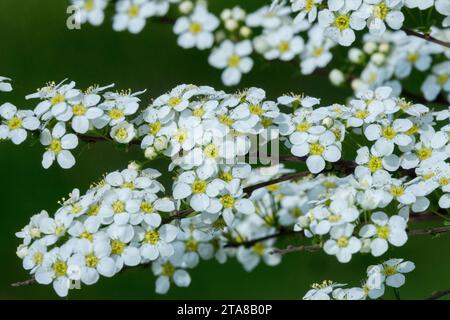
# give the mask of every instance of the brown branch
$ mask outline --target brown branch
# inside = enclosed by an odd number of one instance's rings
[[[428,235],[437,235],[445,233],[450,232],[450,226],[445,226],[441,227],[430,228],[420,229],[416,229],[408,230],[408,234],[411,236]]]
[[[12,287],[17,287],[26,286],[36,283],[36,282],[35,278],[31,278],[29,279],[24,281],[16,282],[11,284]]]
[[[300,231],[296,231],[287,229],[282,229],[277,233],[276,233],[262,237],[240,242],[231,242],[223,246],[226,248],[243,246],[245,247],[249,247],[254,245],[260,242],[275,238],[287,236],[292,235],[298,235],[302,237],[303,235],[304,234]]]
[[[447,295],[450,295],[450,289],[446,290],[433,292],[433,294],[429,297],[424,300],[437,300]]]
[[[316,244],[318,245],[308,245],[294,246],[290,245],[288,246],[284,249],[274,248],[275,249],[271,252],[274,254],[278,254],[282,255],[294,252],[300,252],[304,251],[308,252],[312,252],[320,250],[322,247],[323,246]]]
[[[403,31],[409,36],[414,36],[425,40],[433,43],[438,44],[447,48],[450,48],[450,43],[444,41],[436,38],[432,36],[429,34],[423,34],[410,29],[402,28]]]

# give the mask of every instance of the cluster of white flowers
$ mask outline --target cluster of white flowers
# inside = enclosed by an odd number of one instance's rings
[[[415,267],[414,263],[400,259],[391,259],[381,264],[367,267],[367,278],[363,283],[362,287],[345,288],[346,284],[341,284],[330,281],[325,281],[320,284],[316,284],[312,285],[312,289],[307,292],[303,299],[306,300],[354,300],[377,299],[384,295],[386,285],[393,288],[397,289],[404,285],[405,281],[405,277],[404,274],[413,271]]]
[[[415,9],[426,11],[436,10],[443,18],[443,27],[450,25],[450,5],[447,0],[425,1],[403,0],[307,0],[273,1],[252,12],[247,12],[240,7],[226,8],[217,16],[207,10],[208,0],[121,0],[116,2],[116,12],[113,18],[113,29],[117,31],[127,30],[133,33],[140,33],[150,17],[159,17],[165,22],[174,24],[173,31],[178,37],[178,45],[183,48],[212,49],[208,60],[210,65],[222,71],[222,80],[225,85],[230,86],[238,84],[243,74],[250,72],[253,66],[252,53],[259,53],[265,60],[300,61],[301,72],[306,75],[329,64],[333,56],[330,50],[337,45],[350,46],[355,43],[356,37],[355,31],[368,29],[366,36],[379,37],[389,36],[388,26],[391,30],[398,30],[402,28],[405,17],[403,12]],[[79,23],[101,24],[104,19],[104,12],[109,0],[71,0],[78,9],[76,17]],[[396,72],[399,77],[406,77],[413,64],[419,69],[426,68],[426,58],[422,59],[404,56],[406,51],[413,54],[420,48],[407,44],[397,51],[403,57],[394,59],[391,65],[397,68]],[[176,5],[179,17],[173,20],[167,16],[170,5]],[[431,96],[437,91],[436,80],[432,79],[427,82],[428,87],[434,85],[434,90],[424,90]],[[409,39],[403,31],[397,39],[408,43]],[[442,73],[441,68],[435,68],[439,71],[437,77]],[[401,65],[396,63],[398,59],[403,60]]]
[[[450,64],[448,60],[450,56],[450,49],[438,44],[415,37],[405,37],[403,31],[397,32],[386,32],[381,36],[374,36],[368,35],[364,38],[365,43],[362,49],[352,48],[348,54],[347,61],[352,67],[352,74],[346,74],[345,70],[334,70],[339,75],[332,78],[332,82],[337,85],[341,85],[346,78],[352,79],[351,86],[356,92],[367,89],[373,89],[380,86],[390,86],[398,96],[402,93],[416,95],[415,88],[408,84],[408,78],[413,75],[418,83],[419,82],[422,95],[428,101],[435,101],[441,97],[443,101],[450,102]],[[439,39],[450,39],[450,30],[433,28],[430,34]]]
[[[222,263],[234,255],[248,272],[261,262],[276,266],[282,257],[273,251],[280,230],[300,236],[307,243],[313,243],[343,264],[349,262],[353,254],[369,253],[377,257],[386,253],[390,246],[401,247],[407,242],[410,214],[450,208],[449,122],[450,108],[436,112],[421,104],[414,104],[394,95],[390,87],[362,90],[346,104],[322,105],[319,99],[302,95],[283,95],[272,101],[267,99],[264,90],[255,87],[232,95],[206,86],[180,85],[155,99],[145,108],[140,107],[139,92],[103,93],[108,87],[92,87],[86,91],[76,90],[74,81],[57,85],[51,84],[29,96],[41,100],[33,110],[18,110],[8,102],[0,107],[2,138],[20,144],[27,136],[27,131],[33,132],[47,148],[43,158],[43,167],[48,168],[55,159],[65,169],[76,163],[71,151],[80,141],[107,140],[122,144],[139,145],[148,161],[162,155],[170,159],[168,168],[174,179],[170,193],[160,196],[164,189],[155,179],[160,173],[133,163],[124,171],[111,173],[83,195],[76,189],[51,218],[45,211],[37,215],[17,235],[24,240],[17,252],[38,283],[53,284],[59,295],[66,296],[71,281],[79,280],[86,284],[96,283],[100,276],[112,276],[128,265],[149,264],[157,277],[156,292],[166,293],[172,280],[177,286],[189,286],[190,277],[186,270],[197,266],[199,261],[214,258]],[[281,141],[291,152],[286,158],[304,163],[310,175],[303,175],[274,184],[273,180],[293,173],[281,164],[257,169],[245,162],[255,151],[274,141]],[[356,161],[343,160],[341,155],[356,150]],[[431,203],[432,197],[439,197],[438,203]]]

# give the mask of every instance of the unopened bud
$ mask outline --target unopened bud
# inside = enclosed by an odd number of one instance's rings
[[[330,72],[329,77],[329,78],[332,84],[336,86],[338,86],[342,84],[345,80],[344,75],[341,71],[337,69],[334,69]]]
[[[154,143],[154,145],[153,143],[155,149],[160,152],[166,149],[168,145],[168,140],[165,136],[161,136],[156,138],[155,137]]]
[[[26,256],[28,255],[28,246],[27,246],[23,244],[22,244],[20,245],[19,245],[16,251],[16,255],[21,259],[22,259]]]
[[[187,14],[191,12],[194,6],[195,5],[191,2],[193,1],[184,1],[180,3],[179,7],[178,7],[180,12],[183,14]]]
[[[154,147],[148,147],[145,151],[144,155],[147,159],[151,160],[155,159],[158,155],[158,153],[156,151]]]

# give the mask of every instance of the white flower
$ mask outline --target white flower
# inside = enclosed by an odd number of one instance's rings
[[[247,248],[243,246],[240,246],[237,252],[236,256],[238,260],[243,266],[246,271],[250,272],[262,261],[268,265],[273,266],[278,265],[281,261],[281,255],[273,253],[273,245],[274,241],[272,239],[267,241],[262,242],[258,242],[251,247]]]
[[[219,21],[217,17],[207,11],[205,6],[200,4],[196,6],[190,17],[180,17],[176,22],[173,29],[175,34],[179,35],[177,44],[184,48],[191,48],[195,47],[201,50],[212,47],[214,40],[212,32],[218,27]]]
[[[161,294],[166,294],[170,288],[170,280],[172,279],[175,284],[179,287],[187,287],[190,285],[191,279],[189,275],[185,270],[180,268],[180,259],[173,256],[168,259],[159,259],[152,263],[152,270],[154,274],[159,277],[156,280],[155,288],[156,293]]]
[[[299,36],[294,36],[294,29],[289,26],[283,26],[278,29],[273,31],[266,36],[266,40],[269,46],[268,50],[264,53],[264,57],[269,60],[279,59],[283,61],[288,61],[293,59],[297,55],[304,49],[304,40]]]
[[[395,144],[399,146],[406,146],[412,142],[411,137],[404,132],[408,131],[414,125],[410,120],[406,119],[396,119],[391,123],[388,121],[382,123],[381,125],[377,124],[371,124],[364,129],[364,134],[369,141],[376,141],[374,146],[376,150],[382,154],[387,155],[391,154],[393,152]]]
[[[154,6],[151,1],[145,0],[121,0],[116,3],[116,15],[114,16],[113,29],[116,31],[122,31],[126,29],[132,33],[137,33],[141,32],[144,27],[146,23],[146,19],[154,15],[155,15],[154,9],[155,10]]]
[[[272,5],[270,6],[264,6],[260,8],[256,11],[252,13],[247,16],[246,21],[247,26],[252,27],[262,27],[265,29],[273,29],[278,27],[283,23],[283,18],[291,13],[291,9],[289,7],[281,5]],[[272,2],[275,4],[277,2]]]
[[[77,7],[77,11],[75,17],[76,21],[80,24],[83,24],[87,22],[95,26],[98,26],[102,24],[104,20],[104,11],[108,3],[108,0],[72,0],[73,5]]]
[[[135,127],[131,124],[125,121],[111,128],[110,136],[117,142],[119,143],[126,144],[133,140],[136,135],[136,131]]]
[[[359,16],[356,12],[350,14],[344,11],[334,12],[326,9],[319,12],[319,16],[318,17],[320,26],[325,27],[325,35],[326,35],[343,46],[350,46],[355,40],[355,34],[353,30],[362,30],[365,25],[365,20]]]
[[[337,288],[345,286],[344,284],[341,284],[324,281],[324,283],[322,284],[317,284],[313,285],[311,289],[307,292],[303,298],[303,300],[331,300],[330,294],[331,295],[335,288]]]
[[[12,87],[10,83],[8,82],[12,79],[0,76],[0,92],[8,92],[12,91]]]
[[[301,55],[301,69],[303,74],[311,74],[317,68],[322,68],[326,66],[331,60],[333,56],[330,52],[330,48],[334,45],[334,42],[328,38],[324,37],[324,30],[320,26],[316,25],[308,31],[308,39],[304,50]]]
[[[219,47],[214,49],[209,57],[209,63],[216,68],[221,69],[225,69],[222,75],[222,80],[225,85],[230,86],[238,84],[240,81],[242,73],[248,73],[253,66],[253,60],[249,56],[252,52],[252,46],[250,40],[245,40],[235,44],[229,40],[225,40]]]
[[[142,244],[140,248],[140,253],[143,259],[147,259],[152,261],[157,259],[159,256],[164,257],[168,257],[174,254],[174,249],[171,243],[176,239],[179,229],[174,226],[169,224],[165,224],[158,229],[159,225],[153,226],[148,226],[143,230],[141,235],[139,235]]]
[[[103,110],[97,107],[96,106],[100,100],[100,96],[94,93],[86,93],[88,94],[83,94],[69,101],[70,105],[65,114],[57,117],[57,119],[63,121],[67,121],[72,118],[71,123],[72,128],[75,132],[83,134],[87,132],[90,128],[91,123],[96,119],[100,118],[103,114]]]
[[[233,179],[227,184],[221,193],[220,198],[219,196],[220,209],[222,212],[223,217],[227,225],[231,226],[234,219],[234,214],[235,212],[249,215],[255,212],[255,208],[251,200],[243,198],[243,190],[240,184],[240,179]]]
[[[402,0],[364,0],[369,5],[361,7],[360,12],[364,12],[364,14],[368,14],[369,16],[367,23],[370,33],[377,35],[381,35],[386,31],[386,27],[385,22],[391,29],[397,30],[401,28],[405,19],[403,13],[400,11],[403,5]]]
[[[372,214],[371,219],[374,224],[370,224],[363,226],[359,233],[360,236],[364,238],[371,238],[372,240],[370,246],[372,255],[378,257],[385,253],[388,249],[388,242],[397,247],[403,246],[406,242],[408,238],[407,234],[405,230],[407,225],[405,220],[403,217],[396,215],[389,217],[383,212],[376,212]]]
[[[201,257],[204,260],[208,260],[213,257],[214,250],[213,246],[210,242],[212,236],[200,230],[194,230],[195,226],[196,225],[190,224],[185,229],[187,231],[183,231],[178,234],[178,241],[174,245],[176,248],[177,254],[179,254],[183,262],[183,267],[192,268],[196,267],[198,264]]]
[[[302,21],[307,15],[309,21],[307,22],[312,23],[316,20],[317,16],[318,10],[317,6],[321,4],[323,0],[291,0],[291,7],[293,12],[298,12],[298,13],[294,20],[294,23],[298,23]]]
[[[333,227],[330,232],[331,239],[327,240],[324,245],[324,250],[327,254],[332,255],[336,255],[338,261],[342,263],[346,263],[350,261],[352,254],[359,252],[361,248],[361,241],[357,238],[353,236],[354,225],[348,223]]]
[[[116,224],[112,224],[108,228],[107,232],[110,238],[111,254],[115,260],[116,268],[116,272],[120,271],[123,267],[123,265],[130,266],[137,266],[141,261],[141,257],[139,251],[139,249],[128,244],[133,239],[134,235],[133,227],[129,225],[125,225],[121,226]]]
[[[56,159],[58,163],[62,168],[67,169],[71,168],[75,163],[75,159],[72,154],[69,150],[75,149],[78,144],[78,139],[76,135],[72,134],[66,134],[65,124],[59,121],[54,127],[51,133],[47,128],[43,130],[40,136],[40,141],[42,145],[47,146],[47,151],[43,154],[42,164],[45,169],[49,168]]]
[[[91,242],[85,239],[80,240],[77,245],[77,249],[78,253],[74,254],[69,260],[69,264],[78,265],[81,269],[81,275],[80,280],[85,284],[90,285],[96,283],[98,280],[100,275],[107,277],[112,277],[115,273],[116,268],[114,260],[110,257],[111,247],[106,238],[98,239]]]
[[[336,143],[336,137],[332,132],[328,131],[318,136],[314,135],[305,136],[296,131],[290,137],[290,141],[293,145],[291,148],[291,153],[296,156],[301,157],[308,155],[306,162],[307,166],[311,173],[319,173],[325,169],[325,161],[334,162],[338,161],[341,157],[341,152],[339,147]]]
[[[0,108],[0,115],[5,121],[0,126],[0,139],[9,139],[15,144],[21,144],[27,137],[27,130],[33,131],[38,129],[40,122],[34,115],[34,113],[30,110],[19,110],[13,105],[9,103],[4,103]]]
[[[432,101],[436,99],[439,94],[442,90],[446,92],[450,93],[450,62],[446,61],[435,65],[432,70],[432,74],[428,76],[422,85],[421,89],[424,96],[428,101]]]

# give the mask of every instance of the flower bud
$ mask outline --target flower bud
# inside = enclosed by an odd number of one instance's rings
[[[370,54],[374,53],[377,48],[377,47],[376,43],[372,42],[369,42],[365,43],[363,48],[364,52],[368,53],[366,54]]]
[[[379,66],[383,64],[385,61],[385,55],[382,53],[374,53],[376,54],[372,55],[371,60],[373,63]]]
[[[137,162],[133,161],[129,163],[128,168],[128,169],[135,170],[139,170],[141,166],[137,163]]]
[[[240,21],[244,20],[246,16],[246,11],[239,7],[234,7],[232,10],[232,14],[233,18],[239,21]]]
[[[191,12],[194,6],[192,2],[192,1],[187,0],[189,1],[184,1],[179,4],[179,11],[183,14],[187,14]]]
[[[369,239],[363,239],[362,242],[362,246],[360,250],[361,253],[369,253],[371,250],[371,240]]]
[[[338,86],[342,84],[345,80],[344,75],[341,71],[337,69],[334,69],[330,72],[329,77],[329,78],[332,84],[336,86]]]
[[[331,117],[327,117],[322,120],[322,125],[326,127],[327,128],[331,128],[333,126],[334,122],[334,121]]]
[[[237,21],[232,19],[227,19],[229,20],[225,20],[225,28],[230,31],[231,31],[235,30],[238,26],[238,22]]]
[[[362,87],[363,83],[360,79],[355,79],[351,82],[351,86],[354,91],[357,91]]]
[[[242,26],[240,29],[240,35],[245,38],[248,38],[251,34],[251,30],[250,28],[246,26]]]
[[[225,9],[221,12],[220,17],[223,21],[224,21],[228,20],[232,18],[232,11],[229,9]]]
[[[352,48],[349,50],[348,57],[349,59],[352,63],[359,64],[363,61],[364,55],[363,51],[357,48]]]
[[[156,138],[155,137],[154,143],[154,145],[153,143],[155,149],[160,152],[166,149],[168,145],[168,140],[165,136],[161,136]]]
[[[147,159],[151,160],[155,159],[158,155],[158,154],[155,149],[154,147],[147,147],[149,148],[145,149],[144,155]]]
[[[390,48],[390,44],[388,43],[382,43],[381,45],[380,43],[379,49],[378,47],[379,52],[385,53],[389,52]]]
[[[28,255],[28,246],[27,246],[23,244],[22,244],[20,245],[19,245],[16,251],[16,255],[21,259],[22,259],[26,256]]]
[[[35,239],[40,238],[41,234],[41,233],[40,229],[35,227],[30,230],[30,234],[33,239]]]

